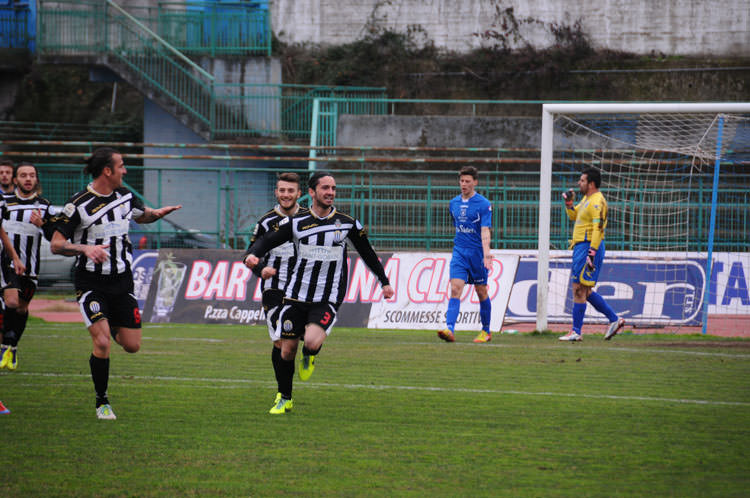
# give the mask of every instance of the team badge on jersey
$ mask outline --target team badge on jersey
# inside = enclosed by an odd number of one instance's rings
[[[75,212],[76,208],[74,204],[73,203],[69,203],[65,205],[63,209],[63,213],[66,217],[70,218]]]
[[[291,321],[292,320],[285,320],[283,323],[283,330],[286,332],[292,331],[293,325]]]

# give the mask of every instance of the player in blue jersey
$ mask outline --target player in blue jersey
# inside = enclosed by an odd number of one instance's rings
[[[459,173],[459,185],[462,193],[451,200],[449,206],[456,230],[454,245],[450,267],[450,281],[451,295],[446,313],[446,328],[438,331],[438,336],[448,342],[455,342],[455,325],[459,312],[461,294],[466,283],[473,284],[480,302],[480,315],[482,330],[473,342],[484,343],[491,341],[490,321],[491,317],[491,302],[488,296],[488,275],[492,265],[492,256],[490,252],[490,230],[492,223],[492,209],[490,201],[475,191],[478,181],[478,170],[472,166],[464,166]]]

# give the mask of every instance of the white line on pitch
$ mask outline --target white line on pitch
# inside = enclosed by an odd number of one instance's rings
[[[536,349],[568,351],[602,351],[615,352],[681,354],[688,355],[716,357],[722,357],[742,359],[750,359],[750,354],[713,352],[693,351],[674,349],[655,349],[648,347],[638,348],[613,346],[609,347],[593,346],[584,346],[577,344],[542,345],[544,346],[525,344],[496,344],[453,343],[449,345],[445,345],[441,342],[398,342],[396,343],[388,343],[395,345],[408,345],[452,347],[459,347],[464,346],[482,348],[513,348]],[[360,342],[357,344],[365,344],[365,342]]]
[[[750,406],[750,402],[709,400],[639,396],[552,392],[548,391],[535,392],[529,391],[461,388],[426,386],[371,385],[307,382],[306,386],[314,388],[336,388],[356,390],[390,390],[463,393],[553,397],[620,400],[625,401],[646,401],[666,403],[691,404],[718,406]],[[114,378],[119,378],[123,380],[137,380],[212,383],[247,385],[272,385],[267,381],[248,379],[198,378],[167,376],[128,376],[110,376]],[[20,375],[34,377],[60,377],[86,378],[90,376],[83,374],[67,374],[21,372],[14,375]]]

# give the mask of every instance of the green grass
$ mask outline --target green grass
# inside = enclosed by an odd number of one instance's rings
[[[315,374],[307,384],[295,380],[294,412],[280,417],[267,414],[276,392],[267,333],[260,327],[191,325],[145,326],[142,351],[133,356],[113,347],[109,393],[118,421],[97,421],[88,364],[91,343],[82,325],[49,324],[32,319],[20,345],[20,370],[0,373],[0,398],[13,412],[0,417],[3,437],[2,496],[471,496],[746,496],[750,487],[750,341],[729,341],[704,337],[623,335],[610,342],[588,336],[582,344],[560,344],[554,335],[495,336],[489,345],[471,344],[472,334],[460,334],[456,344],[441,343],[433,333],[335,329],[318,357]]]

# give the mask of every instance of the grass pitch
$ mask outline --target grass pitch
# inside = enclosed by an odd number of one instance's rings
[[[294,412],[281,416],[268,415],[276,390],[270,359],[271,344],[263,327],[188,325],[145,326],[142,351],[132,356],[113,346],[109,393],[117,421],[97,421],[88,363],[92,343],[82,325],[49,324],[32,319],[21,343],[19,371],[0,373],[0,398],[13,413],[0,416],[3,438],[2,496],[405,496],[746,496],[750,485],[750,342],[701,337],[620,335],[609,343],[588,335],[581,344],[558,343],[555,335],[496,335],[490,344],[471,344],[473,334],[459,333],[457,344],[442,343],[433,332],[380,331],[336,328],[317,358],[315,374],[307,384],[295,379]]]

